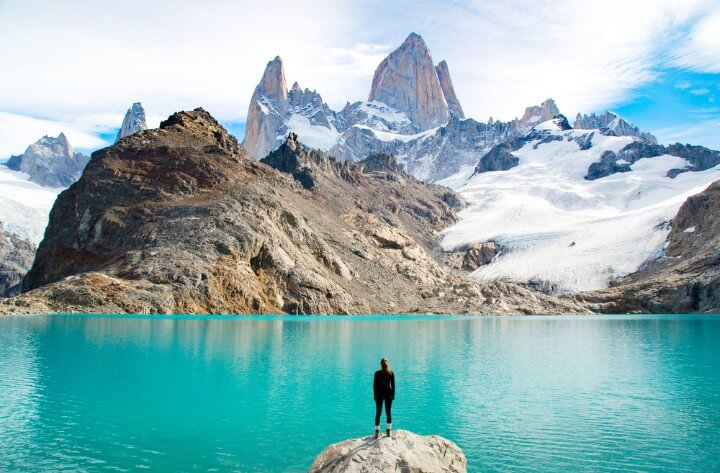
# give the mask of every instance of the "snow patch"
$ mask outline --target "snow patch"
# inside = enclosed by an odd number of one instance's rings
[[[696,229],[695,225],[687,228],[686,227],[683,231],[683,233],[694,233]]]
[[[41,186],[28,180],[27,174],[11,170],[4,166],[0,166],[0,219],[6,231],[16,234],[38,245],[41,240],[47,225],[50,210],[62,188],[49,188]]]
[[[292,132],[297,134],[301,142],[311,148],[327,151],[339,141],[341,134],[333,127],[329,128],[321,125],[313,125],[307,117],[300,114],[294,113],[287,122],[286,125],[288,132]],[[277,138],[282,141],[285,136],[281,136]]]
[[[684,159],[667,155],[642,159],[633,164],[630,172],[613,174],[590,182],[584,179],[590,164],[598,161],[606,150],[617,152],[635,139],[627,136],[605,136],[596,132],[591,149],[580,150],[574,141],[553,141],[534,148],[537,141],[530,142],[513,154],[519,158],[519,165],[507,171],[479,174],[463,179],[467,169],[440,182],[457,189],[469,205],[459,213],[460,222],[442,232],[441,245],[446,252],[478,242],[493,240],[504,248],[503,254],[490,264],[481,267],[471,275],[480,280],[542,281],[552,284],[559,290],[570,292],[605,288],[611,280],[634,272],[645,262],[660,255],[670,229],[666,222],[671,220],[687,197],[702,191],[708,184],[720,178],[720,168],[680,174],[674,179],[666,178],[667,170],[687,165]],[[578,137],[588,132],[571,130],[562,132],[563,136]]]

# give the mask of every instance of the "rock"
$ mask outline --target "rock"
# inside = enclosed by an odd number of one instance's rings
[[[448,66],[445,60],[441,60],[435,68],[437,73],[444,96],[448,105],[449,113],[457,115],[459,119],[464,119],[465,117],[462,107],[455,93],[453,84],[449,72]]]
[[[450,264],[455,268],[469,271],[473,271],[482,266],[491,263],[494,258],[500,253],[501,249],[495,242],[489,241],[472,244],[471,248],[458,250],[451,255],[450,260]]]
[[[277,138],[279,130],[285,125],[286,115],[289,110],[289,105],[286,82],[282,59],[278,56],[268,63],[260,82],[253,93],[248,110],[245,133],[242,145],[250,155],[257,159],[263,158],[279,145]]]
[[[642,139],[652,144],[657,144],[657,138],[646,132],[641,132],[637,126],[631,124],[614,113],[607,111],[603,114],[597,116],[594,112],[588,115],[577,114],[573,127],[576,129],[599,129],[602,134],[614,136],[634,136]]]
[[[520,121],[531,127],[535,125],[552,119],[561,114],[553,99],[547,99],[546,101],[542,102],[540,106],[533,106],[527,107]]]
[[[641,139],[628,144],[617,153],[610,151],[605,151],[598,162],[592,163],[589,167],[585,179],[590,180],[598,179],[619,172],[627,172],[631,170],[631,165],[643,158],[652,158],[664,155],[676,156],[686,160],[687,164],[684,168],[668,170],[667,177],[674,178],[682,172],[704,171],[720,164],[720,152],[708,149],[702,146],[685,145],[677,144],[666,146],[655,144]]]
[[[439,77],[426,44],[420,35],[411,33],[399,48],[395,50],[379,64],[375,72],[368,100],[369,102],[378,101],[386,104],[398,111],[406,114],[412,123],[416,125],[418,132],[445,124],[449,116],[448,104],[444,96]]]
[[[0,223],[0,297],[7,297],[19,294],[21,287],[22,279],[30,268],[35,256],[36,246],[32,243],[13,233],[8,232],[4,230],[2,223]]]
[[[116,138],[116,142],[125,137],[143,130],[147,129],[145,112],[140,102],[136,102],[128,109],[124,118],[120,129]]]
[[[30,180],[43,186],[52,187],[67,187],[78,179],[90,158],[80,153],[75,153],[65,134],[61,132],[56,138],[45,136],[27,148],[23,155],[13,156],[7,162],[8,168],[27,173]]]
[[[309,470],[310,473],[361,473],[398,471],[410,473],[463,473],[467,471],[467,463],[464,454],[456,444],[437,435],[422,436],[403,430],[394,430],[392,438],[382,437],[376,440],[372,437],[356,438],[330,445],[317,456]]]

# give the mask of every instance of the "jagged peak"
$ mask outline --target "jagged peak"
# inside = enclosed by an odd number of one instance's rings
[[[280,56],[276,56],[273,60],[269,61],[267,64],[260,82],[255,90],[268,98],[273,99],[287,100],[287,88],[283,62]]]

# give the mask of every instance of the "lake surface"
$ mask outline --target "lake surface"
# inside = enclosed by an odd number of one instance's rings
[[[130,317],[33,316],[0,318],[0,471],[125,471],[151,468],[157,471],[306,471],[316,454],[332,442],[373,433],[372,377],[381,356],[389,357],[397,379],[397,394],[393,409],[394,427],[425,434],[439,434],[456,442],[466,453],[470,471],[525,472],[720,471],[720,316],[467,317],[350,317],[152,318]]]

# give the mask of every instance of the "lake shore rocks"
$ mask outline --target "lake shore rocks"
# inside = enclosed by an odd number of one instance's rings
[[[465,473],[467,469],[466,458],[462,451],[455,443],[437,435],[421,436],[405,430],[397,430],[392,432],[392,439],[384,435],[377,439],[372,436],[346,440],[329,446],[318,455],[310,468],[308,473],[359,473],[399,471],[407,473]]]

